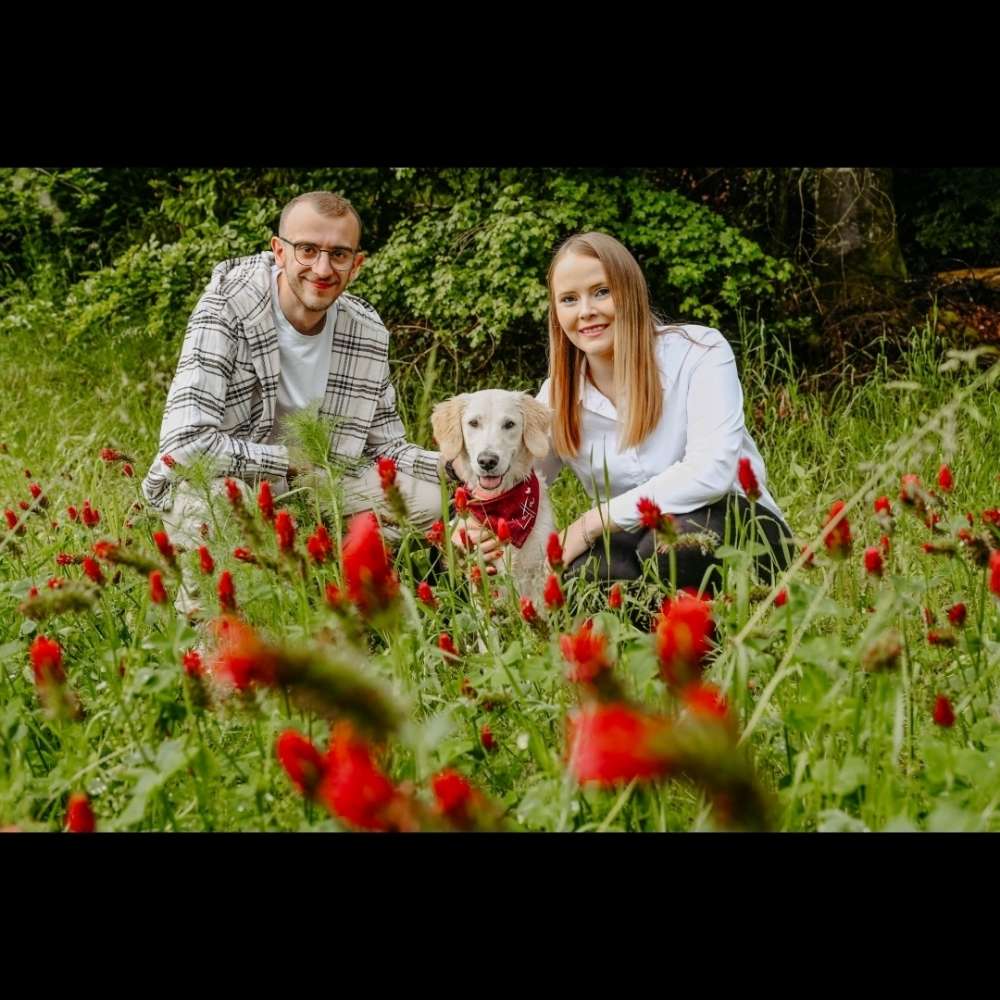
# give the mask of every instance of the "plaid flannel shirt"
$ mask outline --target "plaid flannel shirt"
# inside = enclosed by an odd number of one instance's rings
[[[275,259],[269,251],[255,256],[225,261],[214,268],[210,283],[192,313],[165,406],[157,455],[141,486],[152,508],[170,510],[175,474],[163,456],[182,466],[204,455],[213,459],[218,476],[281,478],[288,470],[287,447],[267,442],[274,423],[279,370],[279,349],[272,311],[271,269]],[[400,471],[430,482],[438,482],[437,454],[408,443],[395,404],[395,391],[389,379],[388,332],[376,312],[366,301],[345,293],[339,296],[326,391],[319,413],[332,423],[329,454],[333,460],[374,460],[382,455],[394,458]]]

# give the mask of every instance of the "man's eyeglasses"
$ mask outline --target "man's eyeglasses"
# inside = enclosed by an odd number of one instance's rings
[[[299,264],[307,267],[315,264],[323,253],[327,254],[331,267],[339,271],[350,271],[358,252],[348,247],[335,247],[331,249],[325,249],[308,242],[293,242],[279,235],[278,238],[292,247],[295,258]]]

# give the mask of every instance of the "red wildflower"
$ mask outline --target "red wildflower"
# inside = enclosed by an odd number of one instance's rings
[[[988,566],[989,572],[989,589],[994,596],[1000,599],[1000,549],[992,552]]]
[[[565,598],[556,575],[551,573],[547,579],[544,589],[543,595],[546,606],[551,609],[561,607],[565,602]]]
[[[444,523],[440,520],[436,520],[432,525],[425,535],[426,540],[432,545],[439,547],[443,545],[444,539]]]
[[[559,536],[556,532],[551,532],[547,542],[547,555],[548,561],[553,569],[557,571],[562,568],[563,562],[563,551]]]
[[[374,514],[369,511],[352,517],[343,546],[343,560],[344,580],[349,598],[359,609],[363,615],[370,616],[389,607],[393,602],[398,592],[399,582],[394,572]]]
[[[705,682],[696,682],[686,686],[681,693],[682,700],[692,715],[709,720],[720,720],[734,724],[729,712],[729,707],[725,697],[719,688],[712,684]]]
[[[65,820],[65,825],[68,832],[73,833],[93,833],[96,828],[96,822],[87,794],[77,792],[70,795]]]
[[[851,535],[849,523],[845,515],[830,532],[825,535],[824,542],[828,551],[832,556],[843,557],[850,553],[851,543]],[[838,500],[832,504],[824,527],[830,525],[844,509],[845,505],[844,501]]]
[[[339,588],[334,583],[327,583],[325,587],[325,599],[329,606],[338,610],[342,609],[344,605],[344,597]]]
[[[53,684],[60,684],[65,681],[65,674],[62,665],[62,650],[58,642],[43,635],[38,635],[33,641],[29,649],[29,654],[34,674],[36,685],[41,689]]]
[[[741,487],[750,500],[755,501],[760,498],[760,488],[749,458],[743,456],[738,463],[738,479]]]
[[[38,500],[41,496],[43,491],[39,484],[33,482],[29,484],[29,491],[33,499]]]
[[[710,603],[703,598],[690,595],[682,590],[673,601],[669,598],[664,600],[660,617],[656,629],[656,644],[662,677],[671,686],[682,687],[691,681],[699,678],[712,643],[713,625]]]
[[[387,490],[395,484],[397,469],[395,461],[390,457],[380,457],[377,461],[377,470],[381,486],[383,490]]]
[[[496,747],[496,742],[489,725],[485,723],[480,730],[480,739],[483,747],[488,751],[493,751]]]
[[[111,560],[117,552],[118,546],[109,540],[99,540],[93,544],[92,549],[93,554],[98,558],[104,560]]]
[[[164,587],[162,579],[162,574],[157,570],[153,570],[149,576],[150,598],[153,603],[160,604],[166,603],[167,599],[167,594]]]
[[[883,555],[888,556],[890,549],[890,538],[886,535],[881,536],[879,544],[883,553]]]
[[[5,516],[9,530],[13,530],[17,526],[19,518],[15,512],[9,509],[5,509]]]
[[[560,640],[560,648],[564,658],[570,666],[567,677],[570,681],[580,683],[593,683],[601,673],[611,668],[611,664],[607,656],[606,646],[607,642],[606,636],[599,632],[594,633],[592,620],[587,619],[575,634],[561,635]]]
[[[89,527],[93,527],[100,522],[100,515],[98,510],[92,508],[89,500],[85,500],[82,507],[81,518],[85,526]]]
[[[520,610],[522,618],[529,623],[537,621],[538,617],[537,612],[530,598],[522,596],[520,599]]]
[[[471,785],[466,778],[453,769],[445,769],[432,777],[432,788],[437,804],[437,812],[461,827],[467,827],[473,822],[469,811],[482,801],[482,797]]]
[[[950,630],[946,630],[930,629],[927,634],[927,640],[930,645],[950,647],[955,645],[957,640],[955,634]]]
[[[892,512],[891,505],[888,496],[883,495],[877,498],[874,503],[874,510],[876,514],[881,513],[891,516]]]
[[[18,502],[18,506],[21,510],[26,511],[30,509],[30,505],[26,500],[22,500]]]
[[[926,625],[930,626],[934,624],[936,619],[934,613],[930,608],[925,606],[922,610],[922,614]]]
[[[788,593],[787,588],[782,588],[775,597],[773,602],[775,607],[782,607],[787,603],[788,597]]]
[[[28,591],[28,595],[29,599],[33,599],[39,596],[39,591],[36,586],[32,586]]]
[[[233,550],[233,555],[237,560],[248,563],[253,564],[257,562],[256,558],[251,550],[245,547],[238,547]]]
[[[882,555],[878,547],[870,547],[865,549],[864,556],[864,566],[867,573],[880,577],[883,575],[884,565]]]
[[[504,542],[510,541],[511,535],[509,524],[507,520],[501,517],[496,521],[496,536],[499,541]]]
[[[201,572],[206,575],[210,575],[213,573],[215,566],[213,558],[209,550],[206,546],[200,546],[198,550],[200,563]]]
[[[954,481],[952,472],[947,464],[942,464],[939,470],[937,480],[938,485],[944,492],[950,492],[953,488]]]
[[[242,494],[235,480],[227,477],[224,481],[224,484],[229,502],[234,508],[242,506],[243,499]]]
[[[482,569],[477,565],[473,565],[469,571],[469,578],[474,587],[478,587],[481,586],[482,580]]]
[[[100,459],[105,462],[108,463],[120,460],[124,457],[122,454],[114,449],[105,447],[100,450]]]
[[[620,586],[616,583],[611,588],[608,599],[609,607],[613,609],[618,609],[622,606],[623,600]]]
[[[373,830],[388,830],[392,826],[385,810],[398,795],[392,784],[374,763],[369,746],[358,738],[349,722],[341,721],[334,726],[327,758],[327,769],[319,791],[331,812],[356,827]]]
[[[75,506],[71,505],[67,507],[67,514],[70,520],[74,522],[79,518],[79,512]]]
[[[901,478],[900,500],[907,505],[912,505],[917,501],[922,490],[922,485],[919,476],[912,474],[904,474]]]
[[[226,616],[215,621],[213,625],[218,644],[211,666],[214,673],[241,691],[256,683],[269,686],[276,682],[278,663],[275,653],[262,641],[253,628],[238,618]]]
[[[127,462],[123,464],[121,471],[122,475],[131,479],[134,475],[134,470],[131,464]]]
[[[99,565],[91,556],[85,556],[82,561],[82,566],[84,574],[96,584],[103,585],[105,581]]]
[[[236,604],[235,589],[231,574],[227,569],[220,574],[217,586],[217,590],[220,606],[223,610],[232,612],[236,610]]]
[[[465,488],[460,486],[456,490],[454,496],[455,509],[460,515],[467,510],[469,497],[468,492]]]
[[[317,792],[326,769],[326,763],[319,751],[308,738],[296,730],[288,728],[278,736],[275,746],[276,756],[292,782],[304,796],[312,798]]]
[[[666,720],[640,712],[622,704],[591,704],[574,713],[568,720],[569,769],[580,783],[595,782],[606,785],[638,778],[654,778],[666,774],[670,767],[670,760],[657,745],[669,729]]]
[[[277,513],[274,523],[276,535],[278,540],[280,551],[284,553],[291,552],[294,546],[295,536],[295,526],[294,521],[287,510],[282,510]]]
[[[954,724],[956,718],[954,712],[952,704],[949,698],[942,694],[937,694],[933,712],[933,720],[936,725],[946,728],[951,728]]]
[[[159,552],[168,563],[173,564],[176,556],[174,548],[170,542],[167,533],[161,530],[153,533],[153,540]]]
[[[961,602],[957,602],[947,610],[947,616],[950,623],[957,627],[963,627],[966,620],[967,614],[967,609],[965,604]]]
[[[312,535],[308,537],[306,545],[309,555],[318,565],[324,562],[332,556],[333,546],[326,528],[323,524],[318,524]]]
[[[425,579],[417,585],[416,592],[418,598],[422,603],[431,608],[435,608],[437,603],[432,589],[429,583]]]
[[[161,458],[162,463],[169,468],[172,469],[176,466],[176,461],[170,454],[164,454]]]
[[[1000,508],[984,510],[981,514],[981,518],[984,523],[994,525],[1000,527]]]
[[[260,484],[257,499],[257,505],[263,516],[268,521],[273,521],[275,517],[273,498],[271,487],[268,480],[262,480]]]
[[[192,649],[185,652],[182,661],[184,670],[187,675],[194,678],[200,677],[204,676],[205,668],[200,654],[196,649]]]
[[[663,517],[660,507],[649,498],[640,498],[637,504],[638,511],[642,525],[647,529],[656,530],[660,527]]]
[[[64,585],[65,581],[62,577],[52,577],[47,580],[47,587],[50,589],[59,589]]]
[[[452,638],[449,634],[442,632],[438,638],[438,648],[448,657],[457,657],[459,655]]]

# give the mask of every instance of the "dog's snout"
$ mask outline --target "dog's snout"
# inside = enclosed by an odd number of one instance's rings
[[[499,461],[499,457],[495,452],[489,451],[485,451],[480,453],[477,459],[478,464],[481,470],[488,473],[493,471],[497,468]]]

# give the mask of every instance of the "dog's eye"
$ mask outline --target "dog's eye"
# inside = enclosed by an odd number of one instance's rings
[[[479,427],[479,423],[478,419],[470,419],[467,425],[474,429]]]
[[[503,429],[507,430],[515,427],[515,422],[509,419],[504,421],[503,425]]]

